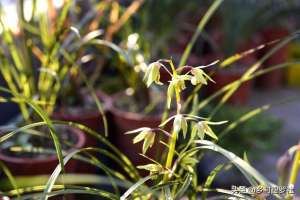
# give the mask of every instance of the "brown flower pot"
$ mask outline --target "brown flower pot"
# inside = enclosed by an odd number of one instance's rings
[[[219,90],[226,85],[235,81],[241,78],[244,72],[236,71],[227,72],[222,70],[222,71],[215,72],[217,73],[213,76],[213,80],[217,83],[211,83],[208,87],[208,94],[212,94]],[[241,85],[230,98],[228,101],[228,103],[236,105],[245,105],[248,101],[251,94],[252,86],[252,82],[251,80],[241,84]]]
[[[105,131],[103,123],[103,119],[97,107],[93,111],[85,112],[84,111],[80,114],[73,114],[62,112],[56,112],[53,114],[53,118],[56,119],[66,121],[75,122],[86,126],[92,129],[100,134],[104,135]],[[110,100],[108,99],[110,99],[106,94],[99,90],[99,91],[96,92],[98,96],[102,103],[104,113],[108,118],[108,107]],[[77,170],[80,173],[96,173],[97,169],[97,167],[91,165],[86,163],[81,163]],[[99,145],[101,145],[95,137],[90,135],[85,135],[86,138],[85,147],[99,147]],[[111,119],[106,120],[109,122],[110,120]]]
[[[249,55],[233,64],[236,66],[229,66],[223,69],[217,69],[216,71],[212,71],[211,73],[212,75],[212,79],[217,83],[210,83],[207,87],[207,91],[208,95],[211,95],[219,90],[225,86],[241,78],[249,66],[255,62],[255,58],[251,55]],[[228,103],[236,105],[243,105],[247,104],[251,94],[253,82],[252,80],[248,80],[250,81],[243,82],[239,87],[232,95],[229,99]]]
[[[64,109],[54,112],[52,116],[53,118],[54,119],[66,121],[79,123],[88,127],[100,133],[104,134],[104,131],[103,120],[98,108],[96,108],[92,111],[82,111],[81,113],[75,114],[64,112]],[[109,97],[101,91],[96,91],[97,95],[101,101],[103,106],[104,114],[107,114],[108,109],[107,104]],[[86,147],[96,146],[97,145],[97,141],[94,137],[87,135],[86,136]]]
[[[282,69],[278,69],[263,75],[257,78],[257,85],[262,88],[269,89],[275,89],[283,85],[283,71]],[[289,33],[285,28],[281,27],[270,27],[263,30],[261,34],[263,39],[263,43],[271,42],[272,41],[278,39],[280,39],[288,35]],[[267,60],[264,62],[263,67],[264,68],[270,67],[276,65],[286,62],[288,58],[288,46],[286,45],[280,49],[275,53]],[[261,56],[260,54],[261,57],[272,49],[275,45],[271,45],[263,50]]]
[[[9,156],[0,151],[0,160],[4,162],[4,163],[10,170],[14,176],[25,176],[36,175],[51,174],[59,163],[56,155],[35,158],[15,157]],[[82,148],[85,144],[85,134],[80,131],[76,129],[70,128],[69,127],[70,133],[72,133],[77,140],[76,145],[74,145],[73,149],[78,149]],[[71,159],[66,166],[66,171],[71,173],[76,172],[76,169],[78,165],[78,161],[72,160]],[[72,149],[68,150],[71,151]]]

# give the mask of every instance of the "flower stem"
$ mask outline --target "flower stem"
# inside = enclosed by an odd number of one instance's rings
[[[171,137],[169,139],[169,149],[165,166],[166,169],[170,169],[172,165],[174,155],[175,151],[177,136],[178,133],[177,132],[173,130]],[[181,106],[180,93],[179,89],[175,87],[176,98],[177,110],[177,114],[180,114]],[[172,62],[170,64],[173,72],[173,76],[176,77],[177,75],[176,70]],[[167,182],[168,181],[170,177],[169,174],[165,174],[164,179],[163,177],[163,182]]]
[[[167,160],[165,166],[166,169],[170,169],[171,168],[174,155],[176,143],[177,135],[178,134],[174,131],[173,131],[171,136],[169,140],[169,151],[167,156]],[[165,174],[163,181],[163,182],[167,182],[169,179],[169,174]]]

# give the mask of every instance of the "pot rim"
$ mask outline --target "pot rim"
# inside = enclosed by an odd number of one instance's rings
[[[83,120],[97,117],[102,115],[101,114],[97,107],[96,109],[86,112],[85,112],[82,114],[67,113],[62,110],[58,110],[53,113],[52,116],[52,117],[57,118],[67,118],[71,120],[83,119],[81,120]],[[104,114],[108,112],[110,109],[111,102],[111,98],[107,94],[100,90],[98,90],[97,89],[96,94],[99,99],[102,99],[103,102],[101,102]]]
[[[56,155],[52,155],[41,158],[18,158],[10,156],[8,156],[0,152],[0,160],[4,161],[5,162],[16,164],[28,163],[46,163],[54,161],[58,159]],[[70,148],[67,152],[67,154],[71,152],[72,150],[81,148],[85,145],[86,141],[85,134],[80,130],[74,128],[68,127],[66,128],[72,131],[71,132],[77,136],[78,140],[74,147]]]

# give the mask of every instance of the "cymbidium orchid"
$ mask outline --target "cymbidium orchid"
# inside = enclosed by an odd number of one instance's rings
[[[147,68],[145,72],[144,80],[146,83],[147,87],[149,87],[154,81],[157,84],[162,85],[162,83],[160,81],[160,69],[162,65],[160,65],[162,64],[158,62],[154,62],[150,64]]]
[[[161,68],[167,71],[172,77],[169,83],[167,91],[167,107],[170,109],[172,99],[175,95],[176,99],[177,111],[175,115],[162,122],[159,127],[163,128],[168,123],[173,120],[172,132],[167,134],[169,137],[168,152],[165,165],[164,167],[158,163],[150,164],[138,167],[141,169],[149,170],[151,175],[163,168],[167,171],[165,172],[172,171],[168,174],[165,174],[164,181],[166,181],[173,175],[177,165],[175,163],[172,168],[174,153],[175,155],[176,142],[181,132],[183,136],[183,139],[187,139],[188,127],[191,126],[192,130],[189,138],[197,139],[203,140],[206,134],[215,140],[218,140],[217,136],[210,127],[209,125],[218,125],[226,122],[211,122],[204,118],[193,115],[181,113],[181,107],[180,94],[186,87],[186,81],[190,81],[192,85],[204,84],[205,85],[209,82],[206,80],[214,81],[201,69],[208,66],[192,67],[182,67],[177,70],[171,60],[160,60],[150,64],[146,70],[144,80],[149,88],[153,82],[154,83],[161,85],[160,78],[160,70]],[[155,136],[153,129],[147,128],[141,128],[129,133],[140,133],[134,138],[133,142],[136,143],[144,141],[143,148],[143,155],[153,145]],[[196,162],[192,155],[184,157],[180,163],[186,171],[192,172]],[[170,70],[163,64],[160,62],[169,63],[171,70]],[[189,70],[187,73],[183,73],[185,68]],[[216,63],[216,62],[209,64],[209,66]]]
[[[196,85],[200,84],[207,85],[207,80],[211,80],[209,81],[215,82],[200,68],[193,68],[191,71],[192,75],[193,75],[191,79],[191,83],[192,85]]]

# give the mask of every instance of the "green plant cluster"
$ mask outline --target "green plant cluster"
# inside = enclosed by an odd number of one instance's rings
[[[261,68],[262,64],[279,50],[299,36],[299,31],[276,41],[274,47],[257,61],[251,64],[240,78],[224,86],[213,94],[203,97],[199,93],[206,87],[215,83],[211,69],[228,69],[236,62],[266,46],[239,53],[222,60],[217,60],[205,65],[191,66],[185,65],[197,40],[216,11],[224,5],[225,1],[215,0],[208,6],[178,62],[171,59],[161,59],[151,62],[153,54],[147,44],[163,51],[161,44],[172,33],[172,29],[164,35],[163,30],[169,19],[161,20],[161,26],[151,32],[156,36],[148,41],[143,35],[150,25],[153,29],[157,19],[153,17],[173,5],[177,8],[169,12],[177,16],[176,9],[182,5],[179,1],[165,0],[161,5],[155,1],[136,0],[132,1],[91,1],[86,6],[84,1],[66,0],[61,8],[39,13],[37,9],[38,1],[32,1],[32,19],[25,19],[25,1],[18,0],[17,4],[19,19],[20,33],[16,34],[6,26],[1,17],[0,22],[2,28],[0,58],[0,72],[8,87],[0,87],[0,92],[8,93],[9,97],[0,96],[0,103],[13,102],[18,105],[21,113],[21,119],[9,127],[0,127],[0,154],[9,151],[22,158],[26,155],[37,155],[56,161],[50,174],[43,175],[30,171],[33,175],[14,175],[10,164],[0,160],[0,167],[5,177],[0,180],[0,198],[25,199],[40,199],[45,200],[60,196],[67,199],[71,195],[87,195],[89,199],[163,199],[167,200],[187,198],[193,200],[200,199],[268,199],[264,195],[256,193],[236,193],[225,188],[213,188],[213,182],[216,176],[230,164],[237,168],[250,185],[257,188],[274,188],[280,186],[294,186],[299,172],[300,150],[299,145],[292,146],[281,159],[278,165],[279,175],[279,183],[273,183],[266,178],[250,164],[246,155],[242,158],[237,155],[254,148],[260,152],[271,143],[271,139],[280,126],[277,121],[260,114],[269,109],[273,105],[269,104],[254,109],[236,110],[225,105],[243,83],[277,69],[281,69],[298,62],[283,63],[267,68]],[[108,128],[109,120],[117,120],[116,115],[110,118],[105,109],[114,111],[116,104],[113,99],[126,95],[132,98],[131,104],[150,105],[143,110],[147,113],[159,103],[152,102],[151,95],[160,93],[163,98],[164,110],[159,114],[161,123],[148,125],[125,131],[121,136],[134,136],[129,146],[133,149],[138,149],[135,155],[145,159],[145,163],[137,164],[119,147],[110,140],[117,133]],[[79,121],[55,117],[55,113],[67,107],[73,107],[73,103],[68,104],[65,98],[72,98],[79,101],[79,107],[86,108],[79,99],[85,97],[91,99],[87,104],[97,111],[97,124],[103,126],[101,131]],[[225,157],[229,161],[219,165],[201,182],[198,178],[199,170],[197,166],[208,150]],[[97,92],[107,77],[118,81],[116,85],[125,90],[120,96],[99,95]],[[102,172],[89,174],[68,170],[74,163],[80,168],[86,164]],[[89,138],[94,145],[81,144],[77,147],[72,137],[67,137],[73,132],[85,138]],[[270,194],[271,198],[291,200],[296,196],[287,192],[282,194]],[[139,114],[130,112],[130,123],[123,123],[123,127],[133,124]],[[152,115],[144,115],[138,119],[155,121]],[[237,141],[243,148],[235,148],[237,144],[230,141]],[[24,139],[20,142],[14,139],[19,135]],[[35,143],[31,141],[32,137],[41,139]],[[145,25],[136,31],[135,27],[140,24]],[[137,14],[142,6],[141,19]],[[84,111],[79,111],[79,115],[85,115]],[[4,8],[1,3],[0,15]],[[190,93],[184,98],[185,92]],[[158,155],[153,157],[153,151]],[[162,36],[161,40],[155,37]],[[261,143],[264,139],[269,141]],[[6,148],[7,143],[12,143]]]

